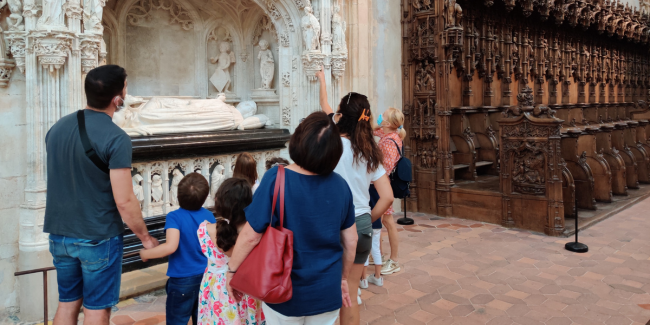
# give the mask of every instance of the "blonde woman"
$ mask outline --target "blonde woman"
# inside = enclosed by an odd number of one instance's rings
[[[383,166],[389,175],[394,169],[400,157],[400,152],[403,152],[403,140],[406,136],[406,132],[403,127],[404,121],[404,116],[402,112],[395,108],[390,108],[378,117],[377,123],[378,125],[374,131],[374,135],[380,138],[378,145],[383,154]],[[382,223],[387,229],[391,251],[389,260],[384,263],[381,270],[382,275],[392,274],[400,271],[401,268],[397,260],[399,243],[397,228],[393,216],[394,211],[391,205],[382,217]]]

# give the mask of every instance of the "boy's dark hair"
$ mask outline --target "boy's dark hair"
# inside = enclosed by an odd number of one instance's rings
[[[286,160],[286,159],[279,157],[274,157],[267,160],[265,165],[266,169],[267,170],[271,169],[274,165],[279,164],[289,165],[289,161]]]
[[[291,159],[299,166],[311,172],[321,175],[326,175],[331,173],[336,167],[343,152],[343,147],[339,131],[329,116],[323,112],[315,112],[311,114],[300,123],[291,137],[289,145],[289,151]]]
[[[256,182],[258,177],[257,168],[257,163],[254,158],[250,153],[244,152],[238,155],[236,160],[235,165],[233,172],[233,177],[247,179],[252,187]]]
[[[252,190],[251,186],[247,180],[239,178],[229,178],[222,183],[215,195],[215,211],[217,216],[222,218],[217,223],[217,246],[225,252],[229,250],[235,245],[238,235],[237,228],[246,222],[244,210],[252,201]]]
[[[92,69],[86,76],[84,87],[88,106],[97,109],[104,109],[108,107],[115,96],[120,95],[125,87],[125,84],[127,75],[125,69],[116,65],[105,65]]]
[[[187,210],[193,210],[193,211],[201,209],[209,193],[209,184],[203,175],[194,172],[186,175],[180,182],[178,186],[178,199],[180,207]]]

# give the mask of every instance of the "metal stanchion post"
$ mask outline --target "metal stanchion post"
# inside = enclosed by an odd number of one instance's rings
[[[582,243],[578,242],[578,231],[579,233],[578,224],[578,217],[577,198],[577,194],[574,202],[575,220],[575,240],[574,242],[570,242],[565,244],[565,249],[573,252],[580,253],[584,253],[588,252],[588,246]]]
[[[397,224],[402,225],[412,225],[414,224],[414,220],[410,218],[407,217],[406,204],[406,198],[403,198],[404,204],[404,217],[397,220]]]

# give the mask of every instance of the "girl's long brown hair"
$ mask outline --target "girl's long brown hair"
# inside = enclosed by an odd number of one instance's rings
[[[215,211],[219,217],[224,218],[217,221],[217,240],[216,245],[225,252],[229,251],[235,244],[238,236],[237,228],[241,225],[246,222],[244,210],[252,201],[252,194],[251,187],[247,180],[233,177],[224,181],[216,192],[215,205]]]
[[[339,107],[339,111],[342,115],[337,125],[341,134],[347,134],[350,140],[354,156],[354,161],[359,164],[364,160],[367,164],[367,172],[370,173],[378,169],[383,159],[382,153],[375,141],[373,137],[372,123],[373,118],[367,96],[352,92],[342,98]]]
[[[253,186],[258,178],[257,169],[257,164],[255,160],[251,154],[246,152],[238,154],[236,161],[235,166],[233,173],[233,177],[242,178],[248,181],[251,186]]]

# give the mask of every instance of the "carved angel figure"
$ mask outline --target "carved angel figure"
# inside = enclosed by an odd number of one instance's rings
[[[103,29],[102,23],[103,7],[105,6],[106,0],[83,0],[83,23],[85,32],[91,32],[97,34],[103,34]]]
[[[230,66],[236,62],[236,58],[234,52],[231,51],[230,44],[229,42],[221,42],[219,46],[220,54],[216,57],[211,58],[210,61],[213,64],[217,64],[215,71],[210,80],[219,93],[223,93],[230,90],[229,89],[231,82],[230,74],[229,70]]]
[[[445,20],[445,28],[458,27],[460,26],[460,22],[462,17],[462,9],[460,5],[456,3],[456,0],[445,0],[444,4]]]
[[[217,165],[214,169],[211,178],[210,194],[213,199],[216,198],[215,196],[218,189],[224,181],[225,181],[226,177],[224,173],[225,168],[221,165]]]
[[[134,193],[136,197],[140,204],[141,209],[144,199],[144,193],[142,184],[143,178],[140,174],[137,174],[132,177],[132,180]]]
[[[347,47],[345,37],[345,32],[347,27],[346,23],[339,14],[340,10],[340,6],[337,4],[335,4],[331,22],[332,26],[332,35],[333,49],[333,53],[347,53]]]
[[[178,199],[178,186],[180,182],[184,176],[180,170],[174,168],[172,182],[170,188],[170,203],[174,206],[179,206]]]
[[[271,84],[273,80],[274,76],[274,72],[275,66],[273,55],[269,44],[266,40],[259,40],[260,51],[257,58],[260,60],[260,72],[262,80],[262,85],[261,89],[271,89]]]
[[[58,27],[65,27],[64,20],[64,13],[63,8],[64,0],[43,0],[42,9],[42,14],[37,23],[39,26]]]
[[[312,8],[310,6],[306,6],[304,9],[306,15],[302,17],[301,24],[302,31],[305,48],[305,52],[316,52],[320,51],[320,37],[321,27],[318,19],[314,16]]]
[[[11,13],[6,19],[8,27],[8,30],[13,31],[22,31],[25,27],[23,23],[22,8],[22,4],[21,0],[4,0],[0,2],[0,8],[2,8],[4,4],[3,1],[7,3]]]
[[[161,175],[155,174],[152,178],[152,198],[153,202],[161,202],[163,198],[163,194],[162,181]]]

